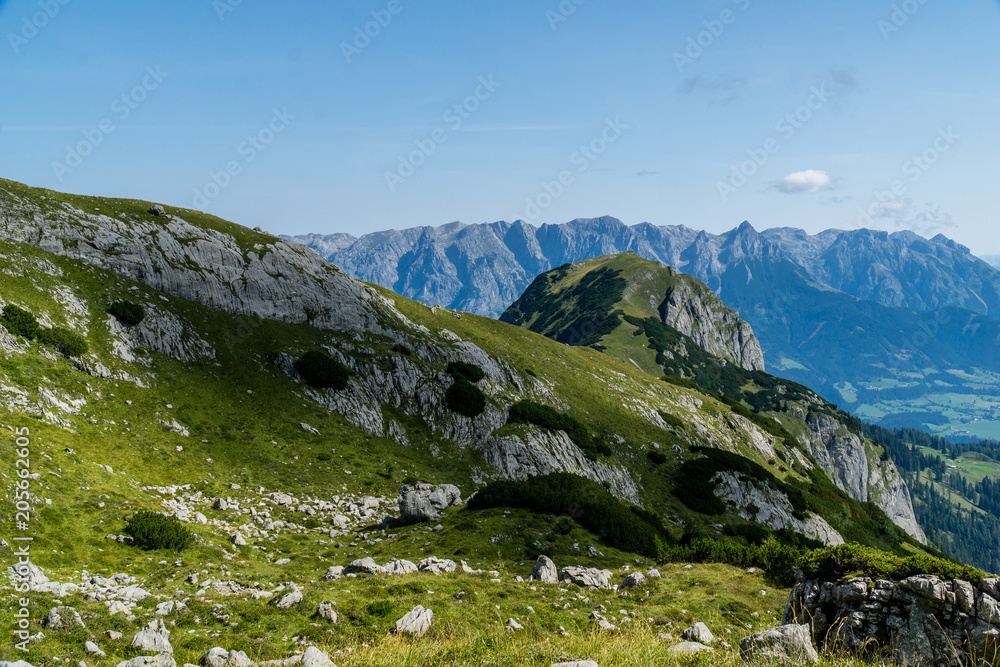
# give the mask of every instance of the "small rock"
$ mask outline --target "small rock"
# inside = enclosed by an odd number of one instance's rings
[[[161,205],[155,204],[148,209],[148,213],[154,216],[159,217],[165,215],[165,209]]]
[[[92,654],[101,657],[105,657],[106,655],[96,644],[88,640],[85,644],[85,650],[88,654]]]
[[[303,601],[303,594],[299,591],[295,590],[283,596],[275,605],[278,609],[287,610]]]
[[[338,621],[338,615],[332,603],[321,603],[317,608],[315,615],[319,618],[326,620],[335,625]]]
[[[583,661],[577,661],[557,663],[553,664],[552,667],[600,667],[596,661],[588,660]]]
[[[523,626],[514,619],[510,618],[507,622],[506,627],[512,632],[523,630]]]
[[[702,644],[711,644],[715,642],[715,637],[704,623],[699,622],[683,631],[682,636],[685,640]]]
[[[170,631],[167,630],[162,620],[157,620],[151,622],[142,630],[136,634],[131,644],[132,648],[148,651],[154,651],[160,653],[167,653],[172,654],[173,650],[169,640]]]
[[[619,589],[640,588],[646,585],[646,578],[643,574],[636,572],[628,575],[624,580]]]
[[[704,652],[711,652],[715,649],[697,642],[692,642],[683,642],[672,647],[668,651],[669,654],[680,656],[692,655]]]
[[[433,611],[422,606],[418,605],[410,612],[396,622],[396,629],[397,633],[408,634],[418,637],[422,637],[429,629],[433,621]]]

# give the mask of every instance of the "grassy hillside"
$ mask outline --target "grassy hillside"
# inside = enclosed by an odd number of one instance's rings
[[[376,291],[399,317],[391,333],[341,332],[220,312],[61,255],[5,239],[0,244],[0,306],[14,305],[36,317],[41,327],[71,330],[84,338],[89,351],[67,359],[53,346],[0,329],[0,424],[8,428],[0,470],[4,483],[0,521],[15,526],[19,450],[27,449],[30,516],[18,533],[32,538],[31,559],[53,580],[76,583],[126,572],[154,596],[135,609],[135,619],[109,615],[105,603],[70,593],[63,601],[81,611],[88,629],[48,632],[39,623],[56,600],[49,594],[30,595],[31,632],[45,631],[30,657],[34,665],[84,660],[83,641],[91,638],[117,659],[134,656],[127,640],[153,616],[154,605],[173,599],[185,601],[189,610],[167,617],[179,661],[194,662],[215,643],[262,658],[284,658],[305,641],[336,652],[338,664],[393,664],[405,653],[433,664],[456,664],[499,651],[537,665],[557,655],[603,655],[672,632],[696,616],[736,633],[770,624],[785,595],[745,574],[715,566],[677,572],[638,598],[580,600],[575,591],[535,591],[510,581],[529,572],[533,556],[545,551],[560,563],[612,568],[647,567],[653,562],[609,547],[571,518],[506,509],[450,509],[436,530],[431,526],[382,529],[382,517],[394,514],[399,485],[419,480],[459,485],[465,497],[499,475],[491,457],[506,441],[562,443],[589,474],[622,475],[635,486],[638,502],[662,521],[674,541],[689,529],[746,543],[737,512],[703,515],[675,494],[684,463],[701,458],[696,446],[725,450],[757,465],[777,485],[795,486],[841,531],[858,530],[867,543],[907,553],[920,549],[884,519],[878,535],[851,517],[879,515],[869,506],[853,502],[792,454],[796,446],[771,424],[746,417],[746,409],[693,388],[655,380],[634,365],[586,347],[571,347],[505,323],[424,306],[380,289]],[[431,555],[466,560],[472,567],[501,573],[392,580],[343,579],[333,584],[319,581],[326,568],[364,557],[420,559]],[[98,214],[126,221],[148,209],[147,203],[59,195],[3,183],[5,189],[39,214],[100,226]],[[194,545],[182,553],[150,552],[106,538],[123,533],[127,517],[146,509],[177,515],[195,535]],[[610,452],[588,460],[566,437],[537,425],[508,422],[507,409],[518,400],[543,404],[570,418]],[[470,419],[449,408],[445,399],[459,361],[486,365],[492,375],[474,384],[485,398],[486,412]],[[308,388],[292,362],[320,349],[352,370],[345,390]],[[411,645],[385,635],[393,622],[419,601],[442,615],[429,641]],[[636,621],[606,647],[587,617],[599,603],[636,612]],[[267,244],[269,237],[186,211],[173,211],[211,235],[232,234],[243,244]],[[248,593],[274,591],[292,581],[304,591],[305,603],[283,613]],[[335,600],[346,622],[330,629],[310,617],[317,603]],[[121,299],[141,306],[146,318],[128,326],[107,311]],[[655,643],[628,664],[657,664],[666,647]],[[212,585],[197,593],[207,579],[238,582],[244,593],[232,597]],[[17,594],[7,587],[0,621],[11,628]],[[508,639],[497,623],[519,617],[529,631]],[[477,600],[474,614],[464,614],[454,600],[462,589]],[[15,562],[15,543],[0,543],[0,560]],[[101,633],[112,628],[126,633],[123,640],[106,640]],[[0,638],[0,656],[14,655],[6,634]],[[340,513],[352,517],[344,529],[330,524]],[[246,545],[231,543],[238,532]]]

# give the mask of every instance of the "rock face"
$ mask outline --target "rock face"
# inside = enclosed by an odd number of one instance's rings
[[[378,320],[390,312],[373,291],[348,276],[311,249],[233,226],[231,234],[199,227],[174,214],[135,216],[129,220],[88,213],[63,204],[45,208],[6,192],[0,195],[0,236],[119,273],[158,290],[229,313],[295,323],[310,322],[317,327],[338,330],[379,330]]]
[[[732,473],[719,473],[715,494],[729,504],[732,510],[745,519],[757,522],[774,529],[789,529],[813,539],[821,541],[826,545],[837,545],[845,543],[843,537],[820,516],[810,513],[803,519],[796,518],[791,503],[785,495],[767,485],[759,486]]]
[[[699,283],[687,276],[668,290],[660,310],[660,317],[664,322],[692,339],[705,350],[723,359],[728,359],[747,370],[766,370],[763,350],[750,324],[741,319],[737,312],[727,307],[716,295]]]
[[[801,438],[809,451],[838,487],[856,500],[863,502],[871,501],[881,508],[896,524],[921,543],[926,544],[927,540],[916,519],[909,489],[891,460],[881,460],[860,437],[844,428],[842,424],[825,414],[813,413],[805,417],[809,432]]]
[[[976,585],[960,580],[946,581],[930,575],[918,575],[896,583],[859,577],[840,583],[812,580],[798,582],[791,592],[784,616],[784,624],[803,624],[809,627],[814,642],[823,647],[852,651],[864,648],[875,651],[879,657],[906,665],[962,666],[970,656],[977,665],[1000,665],[1000,579],[986,579]]]
[[[441,512],[449,507],[461,504],[461,493],[458,487],[451,485],[443,485],[437,486],[425,483],[420,483],[413,485],[404,485],[400,487],[399,503],[400,521],[405,525],[438,520]]]
[[[777,662],[788,664],[818,663],[819,657],[813,644],[809,625],[786,625],[750,636],[740,642],[741,657],[747,662]]]

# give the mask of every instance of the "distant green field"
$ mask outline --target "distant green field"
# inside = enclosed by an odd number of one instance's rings
[[[971,483],[975,484],[988,477],[1000,478],[1000,462],[982,454],[974,453],[968,453],[958,460],[945,460],[948,465],[953,466]],[[921,450],[925,455],[945,458],[941,452],[924,446]]]

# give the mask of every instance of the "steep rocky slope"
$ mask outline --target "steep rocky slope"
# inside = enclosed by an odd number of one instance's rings
[[[860,433],[856,425],[810,390],[764,374],[763,359],[752,328],[724,304],[700,281],[628,252],[564,266],[541,275],[500,319],[521,326],[568,344],[590,346],[642,368],[658,378],[665,374],[695,379],[705,389],[718,392],[731,400],[748,402],[758,413],[776,415],[841,489],[860,502],[874,502],[911,535],[922,541],[926,540],[915,518],[909,491],[892,462],[879,456],[876,447]],[[727,367],[733,361],[745,374]]]

